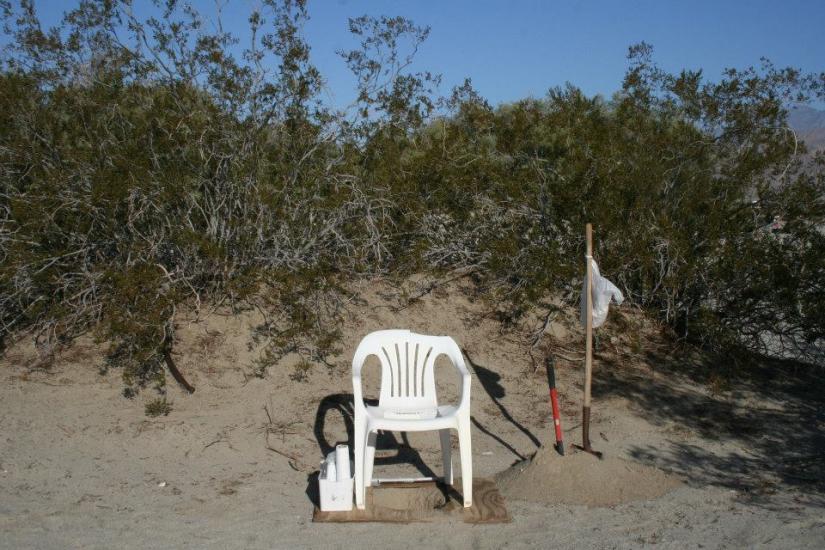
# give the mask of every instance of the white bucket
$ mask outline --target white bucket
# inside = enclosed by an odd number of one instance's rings
[[[321,464],[319,479],[320,507],[322,511],[348,511],[352,509],[353,501],[353,480],[351,476],[352,466],[347,445],[338,445],[334,451],[330,453]]]

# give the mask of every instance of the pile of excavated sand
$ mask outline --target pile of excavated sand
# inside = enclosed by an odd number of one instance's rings
[[[560,456],[553,447],[543,447],[531,458],[514,465],[497,476],[497,481],[504,495],[510,499],[536,502],[586,505],[590,507],[611,506],[629,501],[648,500],[659,497],[681,485],[678,477],[655,468],[608,456],[601,459],[580,451],[568,450],[566,456]]]

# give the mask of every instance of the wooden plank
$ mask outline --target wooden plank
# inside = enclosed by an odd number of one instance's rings
[[[313,522],[335,522],[340,523],[359,522],[409,523],[442,521],[461,518],[464,522],[476,524],[503,523],[512,521],[504,500],[493,479],[475,478],[473,485],[473,506],[465,509],[460,491],[461,483],[460,479],[456,480],[453,486],[447,487],[440,483],[428,482],[387,486],[369,487],[366,496],[366,509],[341,512],[324,512],[316,507],[313,516]]]
[[[463,514],[463,519],[465,523],[481,524],[502,523],[509,523],[511,518],[506,508],[504,498],[499,491],[494,481],[487,479],[479,479],[478,481],[474,480],[473,489],[473,506],[469,508],[465,508],[460,504]]]

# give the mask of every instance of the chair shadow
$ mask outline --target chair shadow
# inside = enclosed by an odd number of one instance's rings
[[[495,434],[489,430],[479,422],[475,416],[471,416],[471,422],[482,432],[490,437],[494,439],[500,444],[506,448],[512,453],[520,460],[524,460],[527,458],[520,453],[511,445],[499,436]]]
[[[353,394],[349,393],[330,394],[321,400],[316,413],[313,432],[323,458],[327,456],[339,444],[349,444],[351,458],[353,457],[354,425]],[[436,473],[425,463],[419,452],[410,445],[406,432],[400,432],[400,441],[393,432],[379,431],[376,444],[375,467],[398,464],[412,464],[423,477],[437,477]],[[339,415],[344,423],[346,434],[346,440],[329,441],[325,434],[325,426],[331,415]],[[318,482],[318,472],[314,472],[307,477],[308,484],[306,494],[315,505],[319,505]],[[378,404],[376,399],[365,399],[365,404],[373,406]],[[395,453],[387,456],[385,452],[394,450]]]
[[[483,388],[500,411],[503,417],[507,420],[515,427],[529,438],[537,448],[541,447],[541,443],[535,435],[523,425],[513,418],[509,412],[499,400],[506,395],[505,389],[499,382],[501,378],[499,374],[476,363],[468,352],[464,347],[462,351],[476,375]],[[486,434],[494,438],[521,459],[526,458],[515,450],[513,446],[509,444],[480,425],[480,424],[474,417],[472,421],[478,428]]]

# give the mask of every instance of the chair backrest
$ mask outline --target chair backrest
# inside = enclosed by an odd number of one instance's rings
[[[376,356],[381,363],[381,383],[379,401],[380,406],[411,408],[437,406],[436,388],[434,375],[436,358],[443,354],[447,355],[455,367],[460,371],[466,370],[457,345],[452,338],[445,336],[433,336],[417,334],[407,330],[383,330],[371,333],[363,338],[356,351],[353,361],[353,376],[359,376],[364,363],[370,355]]]

